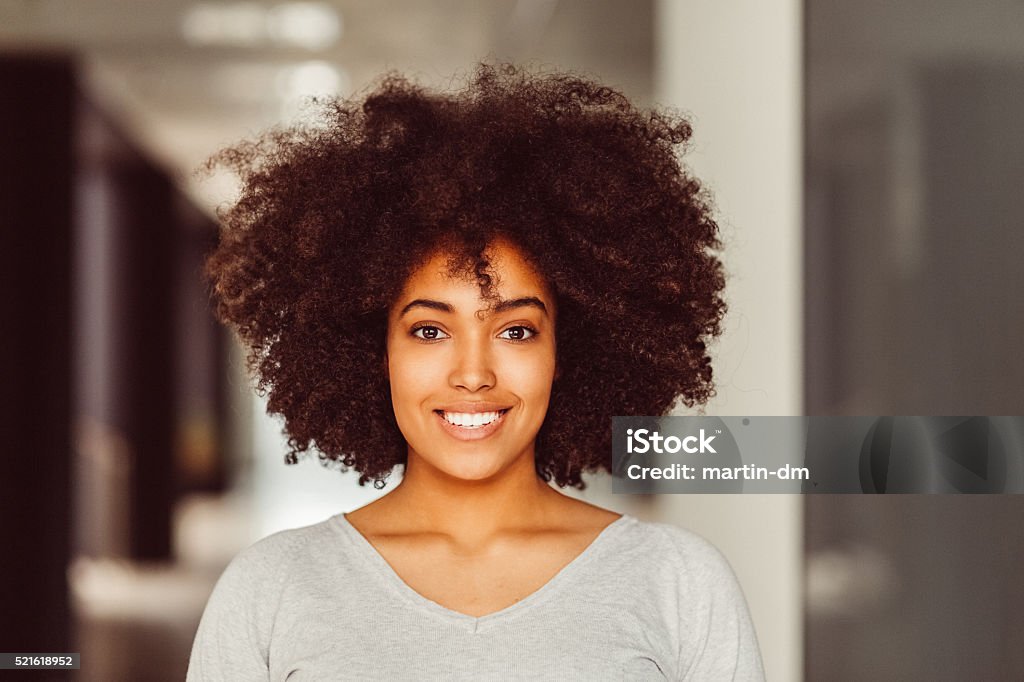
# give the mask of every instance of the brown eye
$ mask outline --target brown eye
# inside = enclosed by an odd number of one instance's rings
[[[440,340],[448,337],[448,335],[437,327],[428,325],[423,325],[412,330],[412,335],[420,339],[429,341]]]
[[[513,341],[524,341],[533,337],[536,333],[536,331],[528,327],[519,325],[511,327],[503,331],[498,337]]]

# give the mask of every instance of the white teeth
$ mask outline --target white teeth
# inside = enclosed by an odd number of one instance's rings
[[[454,425],[466,428],[477,428],[495,421],[500,416],[500,412],[496,411],[475,413],[461,413],[449,412],[443,411],[442,415],[448,422]]]

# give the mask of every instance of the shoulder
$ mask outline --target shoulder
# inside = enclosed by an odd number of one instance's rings
[[[330,533],[329,524],[337,520],[333,518],[308,526],[280,531],[265,537],[252,544],[237,555],[231,564],[240,570],[258,571],[262,568],[268,566],[279,568],[282,563],[287,563],[295,558],[297,552],[303,551]]]
[[[260,539],[245,550],[239,555],[255,558],[268,558],[277,557],[312,545],[331,535],[342,517],[340,513],[315,524],[279,531]]]
[[[728,579],[734,580],[733,570],[722,552],[709,541],[695,532],[667,523],[640,522],[640,524],[652,536],[650,540],[664,547],[666,555],[673,558],[677,561],[696,577]]]
[[[235,599],[242,599],[248,596],[257,596],[266,604],[267,599],[279,594],[288,577],[293,573],[292,567],[305,562],[318,546],[323,547],[328,536],[332,532],[329,525],[337,521],[336,516],[325,521],[309,526],[277,532],[256,542],[238,554],[225,569],[215,589],[215,594],[220,593],[224,597],[229,595]]]
[[[756,635],[743,592],[729,563],[721,551],[706,539],[689,530],[665,523],[636,522],[634,531],[638,542],[647,545],[645,554],[660,572],[663,601],[672,605],[678,624],[679,649],[677,668],[687,680],[723,679],[764,681],[764,675]]]
[[[211,595],[203,614],[193,646],[188,673],[188,680],[262,679],[266,677],[274,625],[287,580],[296,572],[292,570],[316,545],[316,541],[330,532],[329,520],[316,525],[276,533],[257,542],[238,554],[224,570]]]
[[[696,569],[711,571],[731,570],[727,561],[721,551],[711,542],[695,532],[669,523],[644,521],[632,516],[626,515],[620,523],[625,531],[619,535],[622,543],[632,545],[666,561],[689,565]]]
[[[645,567],[645,573],[665,590],[670,590],[688,594],[688,598],[699,600],[714,595],[730,595],[734,598],[742,599],[741,592],[734,572],[725,556],[715,545],[695,532],[667,523],[642,521],[633,517],[627,517],[622,523],[622,531],[615,535],[616,551],[623,560],[632,562],[641,561]]]

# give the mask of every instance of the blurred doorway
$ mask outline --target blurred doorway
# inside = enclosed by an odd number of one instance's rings
[[[807,2],[806,259],[806,390],[808,414],[1024,415],[1024,366],[1019,349],[1024,330],[1024,207],[1019,198],[1024,175],[1024,43],[1024,7],[1017,3],[919,2],[839,6],[813,0]],[[898,679],[903,680],[1019,679],[1024,670],[1024,586],[1024,496],[809,496],[806,501],[807,576],[806,669],[808,680]]]

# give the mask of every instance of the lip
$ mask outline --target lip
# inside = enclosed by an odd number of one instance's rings
[[[444,430],[455,439],[466,441],[474,441],[483,439],[492,435],[501,428],[511,408],[494,403],[471,402],[469,403],[454,403],[433,411],[434,414]],[[500,413],[497,419],[487,425],[478,427],[463,427],[452,424],[441,415],[440,411],[469,413],[490,412],[496,411]]]
[[[435,410],[439,410],[447,412],[474,413],[509,410],[511,406],[507,404],[485,401],[458,401],[436,407]]]

